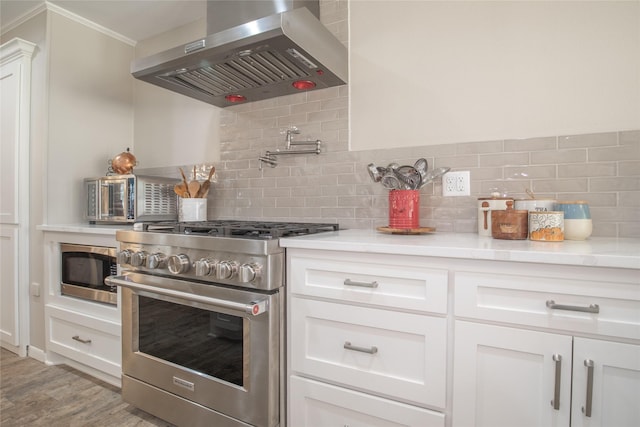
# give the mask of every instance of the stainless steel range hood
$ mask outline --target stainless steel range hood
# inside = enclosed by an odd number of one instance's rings
[[[341,85],[347,83],[348,67],[347,49],[318,21],[319,7],[318,0],[311,1],[291,0],[234,0],[228,1],[215,0],[207,2],[207,30],[210,35],[190,43],[144,58],[134,60],[130,69],[134,77],[216,106],[223,107],[317,89]]]

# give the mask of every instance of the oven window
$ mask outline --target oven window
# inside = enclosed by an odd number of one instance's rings
[[[138,295],[139,317],[139,351],[158,358],[239,386],[243,386],[243,334],[244,325],[243,318]]]
[[[111,262],[110,258],[101,255],[83,252],[66,252],[62,254],[62,279],[63,283],[96,288],[105,287],[104,280],[111,272]]]

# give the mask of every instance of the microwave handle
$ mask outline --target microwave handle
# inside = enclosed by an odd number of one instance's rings
[[[174,290],[145,285],[128,280],[126,276],[110,276],[104,279],[106,284],[112,286],[121,286],[136,291],[144,291],[167,296],[207,304],[216,307],[229,310],[238,311],[254,316],[264,313],[268,311],[267,298],[251,302],[247,304],[197,295],[190,293],[186,293]]]

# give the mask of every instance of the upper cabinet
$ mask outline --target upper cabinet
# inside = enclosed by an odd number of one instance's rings
[[[35,48],[35,44],[16,38],[0,46],[0,100],[1,104],[0,125],[0,171],[1,175],[0,186],[2,197],[0,201],[0,224],[17,224],[22,208],[28,208],[28,196],[24,196],[28,191],[30,108],[31,57]],[[20,206],[20,193],[25,192],[22,198],[27,202],[27,206]]]
[[[31,59],[36,46],[32,43],[16,38],[0,46],[0,100],[1,104],[0,125],[0,197],[0,268],[2,272],[0,278],[0,344],[24,357],[28,343],[28,295],[26,286],[19,285],[29,283],[29,233],[29,181]]]

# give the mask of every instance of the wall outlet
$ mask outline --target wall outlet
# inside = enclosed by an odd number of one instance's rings
[[[442,180],[443,196],[470,196],[470,171],[456,171],[454,172],[450,172],[443,175]]]

